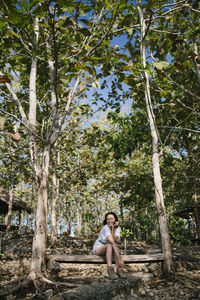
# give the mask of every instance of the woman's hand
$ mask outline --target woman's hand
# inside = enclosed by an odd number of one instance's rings
[[[124,262],[120,256],[119,261],[119,267],[123,267],[122,268],[124,267]]]
[[[118,227],[119,225],[119,221],[116,221],[113,225],[113,227]]]

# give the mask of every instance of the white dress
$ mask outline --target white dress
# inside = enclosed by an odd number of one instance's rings
[[[107,225],[105,225],[101,230],[99,233],[98,239],[95,242],[93,246],[93,255],[95,251],[95,250],[104,245],[109,243],[109,239],[108,241],[107,237],[112,235],[112,232],[109,226]],[[120,234],[121,228],[119,227],[114,227],[114,235],[118,237],[118,241],[120,238]]]

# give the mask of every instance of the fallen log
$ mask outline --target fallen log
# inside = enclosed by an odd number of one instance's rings
[[[47,255],[46,258],[49,261],[55,261],[61,263],[86,263],[97,264],[106,263],[106,259],[105,256],[89,255]],[[155,262],[159,262],[163,261],[163,254],[161,253],[157,253],[155,254],[127,255],[123,255],[121,256],[125,263],[142,263]]]

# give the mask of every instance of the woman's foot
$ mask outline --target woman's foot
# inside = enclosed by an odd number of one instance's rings
[[[116,275],[114,272],[114,271],[113,267],[108,267],[107,272],[108,270],[108,275],[109,279],[113,280],[118,279],[117,273]]]
[[[117,276],[118,274],[119,278],[124,279],[128,278],[127,277],[125,273],[123,272],[123,268],[117,268]]]

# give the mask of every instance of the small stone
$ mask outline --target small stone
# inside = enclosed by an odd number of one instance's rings
[[[60,296],[55,296],[57,295],[51,297],[47,300],[64,300],[64,298]]]
[[[182,290],[180,290],[179,294],[181,295],[185,295],[185,292]]]
[[[13,300],[17,298],[13,295],[8,295],[6,299],[9,300]]]
[[[139,287],[138,291],[140,295],[145,295],[146,291],[141,287]]]
[[[49,297],[53,295],[53,290],[51,289],[47,290],[46,289],[45,294],[48,298]]]
[[[134,295],[134,291],[135,290],[131,289],[130,294],[133,295]]]

